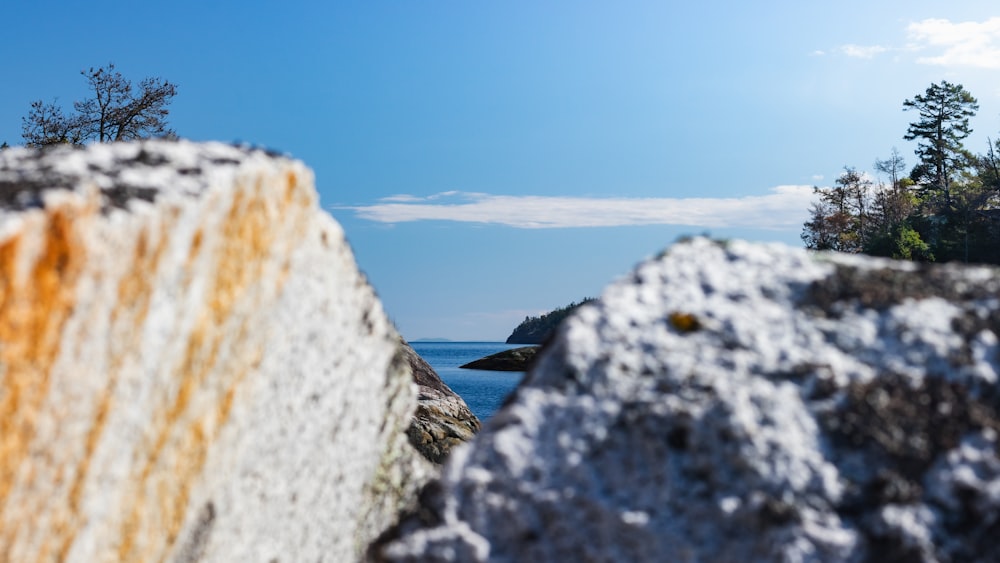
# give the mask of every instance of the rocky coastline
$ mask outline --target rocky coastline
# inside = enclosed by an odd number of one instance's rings
[[[384,562],[591,561],[1000,561],[1000,268],[918,264],[735,241],[687,240],[644,262],[605,289],[597,301],[573,310],[535,356],[515,393],[483,427],[460,400],[400,338],[356,264],[340,226],[319,208],[311,171],[301,162],[253,148],[212,143],[153,141],[44,150],[6,149],[0,159],[0,561],[361,561]]]
[[[411,370],[417,389],[417,407],[407,431],[410,442],[425,458],[434,463],[439,464],[443,462],[453,448],[472,439],[481,427],[480,421],[470,410],[464,400],[450,389],[427,362],[415,352],[409,344],[400,339],[400,353]]]
[[[676,245],[605,290],[598,303],[570,317],[540,354],[523,383],[472,444],[449,462],[440,480],[421,497],[421,506],[373,546],[369,556],[375,561],[987,561],[1000,560],[993,532],[1000,526],[1000,414],[998,410],[1000,270],[984,267],[934,266],[833,254],[815,254],[779,246],[697,239]]]

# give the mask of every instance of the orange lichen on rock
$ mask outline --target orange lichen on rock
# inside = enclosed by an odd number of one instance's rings
[[[265,278],[265,267],[281,258],[275,251],[275,236],[282,222],[287,220],[285,206],[294,200],[286,195],[298,186],[289,185],[284,198],[274,197],[258,177],[252,186],[238,186],[221,227],[220,238],[209,246],[200,231],[195,235],[192,252],[211,252],[210,261],[215,271],[207,297],[207,303],[188,339],[185,353],[177,374],[179,388],[175,396],[160,403],[168,406],[157,420],[153,445],[144,452],[147,457],[139,473],[137,501],[128,508],[117,556],[120,560],[148,559],[168,548],[176,539],[184,523],[192,488],[202,471],[209,447],[229,417],[236,391],[248,372],[260,362],[261,348],[247,341],[244,325],[267,289],[260,286],[274,282]],[[208,394],[209,400],[193,400]],[[198,256],[189,256],[189,264],[196,260]]]
[[[52,367],[60,351],[62,327],[74,307],[74,290],[81,265],[87,257],[75,223],[79,214],[93,211],[66,205],[45,210],[26,218],[24,229],[0,244],[0,388],[0,518],[9,523],[14,515],[33,514],[38,507],[12,506],[11,494],[14,487],[30,490],[35,486],[36,464],[45,464],[47,460],[33,456],[31,449],[40,409],[48,394]],[[0,529],[0,559],[9,560],[9,550],[18,529],[5,526]],[[23,256],[32,247],[24,237],[43,236],[37,256]],[[26,263],[29,272],[18,271]],[[30,525],[22,520],[17,526]]]
[[[108,372],[102,393],[80,399],[94,402],[79,453],[70,453],[57,460],[37,456],[45,447],[33,446],[35,426],[48,395],[66,321],[74,311],[78,280],[88,255],[79,216],[97,214],[96,206],[75,203],[58,205],[26,215],[23,228],[0,243],[0,516],[0,560],[11,560],[13,547],[28,529],[40,559],[66,559],[85,520],[80,509],[93,458],[115,405],[115,388],[120,370],[134,368],[160,265],[170,241],[176,213],[163,212],[153,232],[147,224],[138,227],[127,264],[116,282],[116,298],[109,320],[116,336],[107,343]],[[168,552],[184,525],[192,487],[197,483],[213,440],[229,418],[241,380],[261,362],[263,342],[249,341],[248,326],[262,299],[272,298],[278,292],[292,241],[276,245],[277,233],[297,231],[296,218],[310,211],[311,197],[291,171],[276,181],[254,177],[233,186],[224,200],[229,207],[217,232],[209,233],[199,226],[191,237],[182,291],[191,291],[193,276],[205,276],[204,267],[211,271],[204,304],[193,327],[180,337],[186,338],[184,357],[171,377],[175,383],[158,387],[160,396],[150,402],[152,427],[145,429],[146,443],[134,444],[131,484],[122,485],[134,493],[126,495],[114,557],[123,560],[159,560]],[[45,494],[30,494],[37,487],[54,487],[67,495],[46,500]],[[72,465],[40,471],[41,466],[67,462]],[[11,493],[15,488],[21,491],[17,507]],[[37,521],[17,517],[27,514],[37,515]],[[266,268],[272,268],[276,274],[268,279]]]
[[[81,515],[81,501],[85,484],[91,473],[91,464],[115,403],[115,388],[119,376],[141,345],[142,328],[148,313],[155,283],[155,273],[167,248],[176,215],[167,214],[155,227],[140,226],[135,237],[134,249],[127,268],[117,282],[116,300],[111,313],[111,324],[119,328],[108,342],[108,368],[107,379],[99,396],[87,431],[82,453],[76,460],[76,467],[70,476],[72,480],[69,490],[67,524],[59,527],[53,539],[60,541],[57,559],[64,560],[67,556],[79,529],[85,523],[85,516]]]
[[[81,150],[5,151],[0,155],[0,189],[11,191],[0,205],[0,561],[163,561],[283,559],[354,559],[430,476],[430,469],[407,445],[403,425],[411,414],[410,375],[390,367],[396,337],[370,287],[364,283],[336,222],[318,210],[311,172],[301,163],[251,148],[181,141],[89,146]],[[373,502],[370,482],[384,482],[384,459],[400,460],[399,478]],[[370,519],[370,502],[393,508]],[[371,373],[373,383],[356,377]],[[328,526],[334,534],[315,534]]]

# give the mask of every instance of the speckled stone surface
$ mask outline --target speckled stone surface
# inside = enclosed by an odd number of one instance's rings
[[[473,414],[463,399],[448,387],[430,365],[414,351],[409,344],[401,340],[401,353],[412,371],[414,381],[417,387],[417,408],[407,432],[411,444],[426,458],[436,464],[442,463],[454,448],[471,440],[479,430],[481,426],[479,419]]]
[[[135,561],[349,561],[357,558],[434,470],[409,445],[405,432],[416,404],[409,366],[397,355],[397,336],[370,287],[359,273],[339,225],[318,208],[312,173],[300,162],[255,149],[213,143],[147,142],[35,151],[13,148],[0,154],[0,560]]]
[[[694,239],[642,264],[605,290],[598,303],[581,308],[542,352],[515,397],[488,422],[469,448],[459,450],[445,467],[442,479],[423,492],[420,508],[373,546],[370,557],[384,561],[1000,561],[1000,460],[998,456],[998,334],[1000,330],[1000,271],[986,267],[928,266],[858,257],[813,254],[780,246]]]

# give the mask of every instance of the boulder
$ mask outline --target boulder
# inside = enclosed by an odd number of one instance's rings
[[[318,208],[312,173],[302,163],[255,149],[216,143],[151,142],[42,150],[14,148],[0,154],[0,560],[133,561],[348,561],[357,559],[370,541],[392,522],[434,470],[409,444],[405,432],[416,404],[409,367],[398,351],[398,337],[356,265],[339,226]]]
[[[1000,561],[1000,490],[998,361],[1000,324],[1000,270],[985,267],[933,266],[831,254],[815,254],[779,246],[695,239],[643,264],[565,322],[510,401],[487,423],[470,448],[458,450],[445,466],[441,480],[424,489],[420,508],[371,548],[372,560],[386,561]]]
[[[495,353],[460,366],[460,368],[493,371],[510,371],[515,372],[526,371],[531,361],[535,356],[539,348],[538,346],[525,346]]]
[[[413,379],[417,387],[417,407],[407,432],[411,444],[426,458],[436,464],[442,463],[453,448],[472,439],[480,428],[480,421],[471,411],[463,399],[448,387],[430,365],[411,348],[410,344],[400,340],[401,352],[413,374]]]

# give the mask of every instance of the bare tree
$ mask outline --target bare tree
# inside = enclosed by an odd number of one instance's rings
[[[984,187],[992,191],[996,194],[1000,193],[1000,139],[995,141],[987,137],[988,143],[988,153],[979,157],[980,178],[983,180]]]
[[[810,212],[810,220],[803,225],[804,229],[801,237],[809,249],[832,250],[855,253],[863,252],[873,229],[873,207],[877,201],[873,201],[873,189],[872,182],[867,175],[851,167],[845,167],[843,172],[837,179],[833,187],[825,188],[814,187],[814,192],[820,200],[814,204]]]
[[[40,101],[33,102],[31,111],[22,120],[22,135],[28,147],[63,143],[80,144],[90,141],[106,142],[121,141],[152,137],[173,136],[174,132],[167,127],[168,105],[176,94],[176,85],[160,78],[145,78],[136,87],[117,70],[112,62],[105,67],[93,68],[80,72],[86,79],[92,96],[72,104],[76,114],[67,117],[55,102],[47,104]]]
[[[905,170],[905,161],[896,147],[892,147],[890,157],[884,160],[876,159],[874,166],[877,172],[885,174],[889,177],[891,186],[893,190],[898,190],[901,175]]]
[[[851,225],[853,218],[845,211],[838,208],[837,204],[828,198],[829,192],[821,188],[815,187],[814,192],[821,197],[819,202],[814,202],[810,211],[810,220],[803,225],[803,231],[800,236],[807,248],[815,250],[830,250],[852,252],[855,246],[853,241]]]
[[[58,144],[81,144],[83,140],[81,133],[75,125],[74,120],[65,116],[62,110],[55,102],[46,103],[39,100],[32,103],[28,116],[22,118],[22,135],[28,146],[40,146]]]
[[[905,170],[905,161],[897,148],[893,146],[889,159],[876,159],[874,166],[875,170],[881,174],[888,176],[889,182],[888,190],[881,182],[875,196],[875,202],[882,229],[894,227],[906,219],[914,207],[914,200],[904,183],[904,178],[902,174]]]

